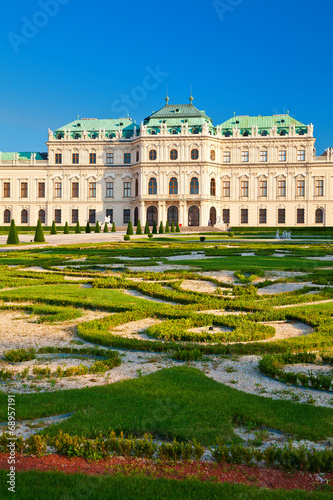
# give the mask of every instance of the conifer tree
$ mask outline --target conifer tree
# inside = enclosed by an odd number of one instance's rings
[[[50,234],[53,235],[57,234],[57,230],[56,228],[55,221],[53,220]]]
[[[167,220],[165,227],[165,233],[170,233],[170,229],[168,221]]]
[[[171,226],[171,233],[174,233],[175,232],[175,228],[174,221],[172,221]]]
[[[100,222],[96,221],[95,229],[95,233],[99,233],[101,232],[99,223]]]
[[[159,230],[159,234],[163,234],[164,232],[163,224],[161,220]]]
[[[66,222],[65,225],[64,230],[64,234],[69,234],[69,229],[68,222]]]
[[[76,234],[80,234],[81,232],[81,230],[80,225],[78,220],[75,228],[75,232]]]
[[[176,232],[180,233],[180,229],[178,221],[177,220],[176,231]]]
[[[42,222],[38,219],[37,225],[35,233],[34,240],[36,242],[45,242],[45,239],[41,223]]]
[[[152,234],[157,234],[157,227],[156,222],[154,219],[153,224]]]
[[[19,239],[17,230],[14,219],[12,219],[7,240],[7,244],[19,244]]]
[[[130,236],[134,234],[133,231],[132,223],[133,222],[129,221],[127,229],[127,233],[126,234]]]
[[[91,230],[90,225],[88,220],[87,223],[85,231],[87,233],[91,233]]]
[[[150,230],[149,226],[148,221],[146,221],[145,230],[144,229],[144,234],[148,234],[146,235],[150,234]]]
[[[105,222],[104,229],[104,233],[108,233],[108,226],[107,222]]]
[[[136,231],[137,236],[138,235],[142,235],[142,231],[141,222],[142,221],[138,220]]]
[[[111,232],[115,233],[116,231],[116,229],[115,222],[113,222],[112,228]]]

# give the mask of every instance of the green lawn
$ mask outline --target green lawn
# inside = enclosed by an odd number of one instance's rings
[[[178,368],[164,369],[151,375],[132,380],[128,380],[105,386],[75,390],[23,395],[16,395],[16,417],[20,420],[32,419],[54,415],[76,412],[73,416],[59,425],[48,428],[47,434],[55,434],[61,429],[66,432],[91,436],[112,429],[141,435],[146,431],[158,436],[190,440],[195,438],[206,445],[214,444],[218,436],[223,435],[228,441],[236,438],[233,432],[233,421],[235,417],[244,423],[253,422],[266,427],[283,431],[299,437],[317,440],[326,438],[333,435],[333,410],[281,400],[277,401],[253,395],[247,394],[219,383],[207,377],[199,370],[182,366]],[[0,421],[6,421],[7,396],[0,394]]]

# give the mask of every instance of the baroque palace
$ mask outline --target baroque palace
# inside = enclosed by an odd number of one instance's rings
[[[182,226],[289,226],[333,226],[333,148],[328,148],[322,156],[317,157],[314,146],[313,125],[305,125],[288,115],[258,116],[234,116],[216,127],[206,114],[195,107],[191,96],[189,105],[170,105],[167,97],[165,107],[147,117],[138,127],[130,118],[110,119],[78,119],[48,134],[48,153],[0,153],[0,225],[7,225],[13,217],[18,225],[35,225],[39,218],[43,224],[50,226],[53,220],[58,224],[94,223],[108,218],[118,226],[126,225],[131,219],[135,226],[140,218],[141,224],[178,221]]]

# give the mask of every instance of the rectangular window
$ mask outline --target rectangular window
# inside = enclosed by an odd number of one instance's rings
[[[91,224],[95,224],[96,222],[96,210],[94,209],[89,209],[89,223]]]
[[[126,224],[130,221],[130,217],[131,213],[130,209],[124,209],[123,214],[123,223]]]
[[[107,182],[106,185],[106,197],[109,198],[113,198],[114,194],[113,189],[113,182]]]
[[[114,153],[112,152],[108,152],[106,156],[106,163],[109,164],[113,164],[114,162]]]
[[[79,183],[77,182],[73,182],[72,185],[72,198],[78,198],[79,196]]]
[[[260,162],[267,162],[268,160],[268,152],[264,150],[260,152]]]
[[[4,198],[8,198],[12,195],[10,193],[11,191],[10,186],[10,182],[4,182]]]
[[[298,153],[298,161],[305,161],[305,150],[299,150]]]
[[[76,224],[79,220],[79,210],[77,209],[72,209],[72,224]]]
[[[96,153],[90,153],[89,156],[89,163],[92,164],[96,164]]]
[[[230,222],[230,210],[228,209],[223,209],[222,214],[223,221],[225,224],[229,224]]]
[[[278,224],[285,224],[286,220],[286,213],[285,209],[278,209]]]
[[[278,183],[278,197],[285,197],[286,195],[286,181],[284,180],[279,180]]]
[[[60,224],[62,220],[62,216],[61,209],[55,209],[54,214],[54,219],[55,223]]]
[[[55,163],[58,164],[62,164],[62,154],[60,153],[56,153],[55,156]]]
[[[124,197],[126,198],[131,197],[131,183],[129,182],[125,182],[124,185]]]
[[[56,182],[55,185],[55,198],[61,198],[62,196],[62,183],[60,182]]]
[[[126,164],[130,164],[131,162],[131,153],[124,153],[124,163]]]
[[[223,196],[226,197],[230,197],[230,181],[223,181]]]
[[[248,197],[248,183],[249,185],[248,181],[241,181],[241,197]]]
[[[106,209],[106,217],[110,217],[110,223],[113,223],[114,219],[113,221],[113,209]]]
[[[266,224],[267,220],[267,210],[265,209],[259,209],[259,223],[262,224]]]
[[[298,197],[302,197],[305,196],[305,180],[297,180],[297,195]]]
[[[96,198],[96,182],[90,182],[89,185],[89,197],[92,198]]]
[[[229,151],[225,151],[223,154],[223,160],[226,164],[227,163],[231,162],[231,152]]]
[[[44,198],[45,196],[45,183],[43,182],[39,182],[38,185],[38,197],[40,198]]]
[[[248,209],[241,209],[241,223],[243,224],[247,224],[248,222]]]
[[[324,194],[324,181],[321,179],[316,179],[315,184],[315,196],[323,196]]]
[[[281,162],[285,162],[286,160],[286,150],[280,150],[279,153],[279,161]]]
[[[28,196],[28,183],[26,182],[22,182],[21,185],[21,198],[27,198]]]
[[[242,162],[249,162],[249,151],[242,151]]]
[[[262,197],[267,197],[267,180],[261,180],[259,183],[259,196]]]
[[[305,221],[305,211],[306,210],[298,208],[300,209],[297,209],[297,223],[299,224],[303,224]]]
[[[72,163],[75,164],[79,164],[79,153],[73,153],[72,156]]]

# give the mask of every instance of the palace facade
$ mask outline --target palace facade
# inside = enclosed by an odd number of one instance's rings
[[[234,116],[216,127],[208,116],[193,105],[193,97],[187,105],[171,105],[166,97],[166,106],[149,116],[138,126],[130,118],[110,119],[78,119],[54,131],[49,130],[47,143],[48,153],[0,153],[0,225],[7,225],[13,217],[18,226],[35,225],[38,217],[44,225],[51,225],[53,220],[58,224],[94,223],[108,218],[118,226],[126,225],[131,220],[135,225],[140,218],[141,224],[178,221],[182,226],[280,226],[333,226],[333,148],[328,148],[322,156],[316,157],[313,125],[305,125],[288,115],[258,116]]]

